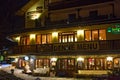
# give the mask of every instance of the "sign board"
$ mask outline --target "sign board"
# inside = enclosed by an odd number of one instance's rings
[[[115,24],[111,25],[111,26],[107,28],[107,32],[110,33],[116,34],[120,34],[120,24]]]

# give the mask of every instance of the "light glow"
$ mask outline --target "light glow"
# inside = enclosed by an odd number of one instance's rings
[[[14,39],[18,42],[20,41],[20,36],[19,36]]]
[[[77,33],[78,37],[79,35],[83,36],[84,34],[84,30],[78,30]]]
[[[51,58],[51,61],[57,61],[57,58]]]
[[[53,32],[52,35],[53,37],[57,37],[58,36],[58,32]]]
[[[84,61],[84,58],[80,57],[76,59],[78,60],[76,61]]]
[[[32,58],[31,57],[30,62],[33,62],[35,60]]]
[[[107,57],[107,61],[113,61],[113,57]]]
[[[36,13],[38,12],[34,13],[30,15],[32,20],[38,19],[40,17],[41,13]]]
[[[27,56],[24,57],[25,60],[29,60],[29,57]]]
[[[36,34],[35,36],[35,34],[30,34],[30,40],[33,39],[35,39]]]
[[[18,58],[15,58],[15,62],[18,62]]]

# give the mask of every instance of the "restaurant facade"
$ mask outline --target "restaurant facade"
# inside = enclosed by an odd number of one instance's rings
[[[18,30],[8,36],[9,38],[18,43],[19,44],[11,48],[12,54],[8,55],[8,57],[15,58],[14,62],[16,67],[18,68],[31,70],[31,72],[37,69],[43,70],[43,72],[49,73],[49,77],[51,72],[53,72],[56,74],[53,76],[73,76],[74,73],[79,73],[80,75],[80,71],[92,71],[90,72],[99,71],[106,71],[111,70],[115,68],[120,68],[120,15],[118,9],[119,11],[120,5],[119,7],[120,1],[118,0],[103,0],[94,2],[90,1],[70,0],[69,1],[65,0],[66,1],[60,0],[30,0],[25,6],[16,13],[19,15],[24,15],[25,17],[25,25],[24,29],[20,30]],[[103,74],[102,72],[99,73]]]

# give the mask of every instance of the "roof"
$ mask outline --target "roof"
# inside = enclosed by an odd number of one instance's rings
[[[21,9],[16,12],[16,15],[22,15],[20,16],[24,15],[25,12],[38,1],[40,0],[31,0],[26,4],[21,8]]]

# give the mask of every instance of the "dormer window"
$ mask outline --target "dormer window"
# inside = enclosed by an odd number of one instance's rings
[[[37,11],[31,11],[27,13],[27,17],[32,20],[38,19],[40,17],[41,13]]]
[[[38,6],[37,8],[36,6],[36,10],[27,12],[27,17],[32,20],[35,20],[39,18],[43,11],[43,7],[42,6]]]

